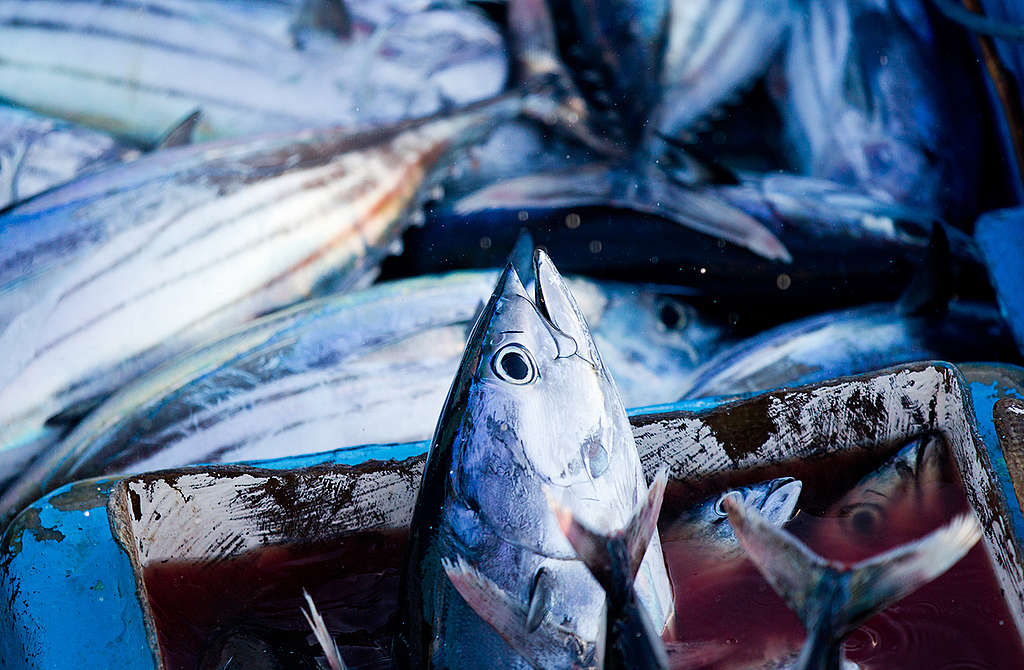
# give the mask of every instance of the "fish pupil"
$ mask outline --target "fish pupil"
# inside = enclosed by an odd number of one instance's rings
[[[508,352],[501,357],[500,364],[503,372],[512,379],[519,381],[525,380],[529,374],[529,367],[523,356],[517,352]]]

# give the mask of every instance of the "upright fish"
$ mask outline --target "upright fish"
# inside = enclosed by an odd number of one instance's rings
[[[736,534],[751,560],[768,582],[800,619],[807,630],[807,639],[799,655],[780,666],[797,670],[838,670],[849,667],[843,656],[843,640],[863,622],[942,574],[964,557],[981,537],[980,525],[972,514],[963,515],[919,540],[853,564],[844,564],[824,559],[787,532],[769,523],[735,496],[729,496],[722,503]]]
[[[974,105],[975,95],[962,67],[972,57],[952,35],[942,40],[928,21],[927,2],[912,0],[865,2],[858,0],[829,0],[808,3],[796,19],[786,52],[783,83],[778,96],[793,159],[800,173],[862,187],[870,193],[944,217],[970,215],[976,189],[981,109]],[[962,53],[961,62],[948,54]]]
[[[547,255],[540,251],[534,255],[535,297],[529,296],[514,268],[506,268],[475,327],[432,440],[410,530],[409,551],[402,583],[401,623],[396,637],[395,659],[403,667],[463,668],[594,667],[598,661],[597,642],[604,620],[604,593],[574,552],[546,501],[546,489],[593,529],[612,530],[623,527],[647,488],[624,410],[576,302]],[[523,631],[523,643],[513,648],[463,600],[446,575],[441,562],[457,563],[461,560],[478,567],[485,578],[508,597],[504,611]],[[674,602],[657,535],[652,538],[637,578],[637,590],[657,631],[662,630],[670,618]]]
[[[392,251],[452,152],[520,110],[522,96],[514,92],[460,111],[357,134],[335,127],[159,151],[127,165],[96,172],[12,209],[0,218],[0,344],[5,352],[0,367],[0,480],[8,478],[99,399],[142,372],[216,333],[318,291],[350,289],[372,278],[381,259]]]
[[[661,530],[662,540],[669,554],[668,544],[675,542],[700,545],[702,551],[712,556],[717,560],[725,560],[742,556],[742,550],[727,520],[727,515],[722,505],[725,498],[730,495],[739,495],[747,506],[756,509],[768,523],[782,528],[795,515],[802,487],[802,481],[789,477],[782,477],[730,490],[697,503],[673,518],[662,519]]]
[[[57,117],[80,122],[145,145],[155,144],[167,129],[197,108],[203,113],[196,134],[199,141],[336,123],[356,127],[434,114],[448,101],[463,104],[495,95],[504,86],[506,64],[499,31],[470,7],[425,8],[376,1],[306,0],[300,3],[178,0],[58,1],[0,0],[0,98]]]
[[[86,170],[139,156],[140,152],[108,135],[13,107],[0,106],[0,210],[16,202],[68,181]]]

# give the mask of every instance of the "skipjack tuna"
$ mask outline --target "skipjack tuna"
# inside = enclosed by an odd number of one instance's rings
[[[86,170],[140,156],[138,150],[102,133],[12,107],[0,106],[0,211],[11,204],[68,181]]]
[[[623,527],[648,489],[626,414],[575,299],[545,253],[535,253],[531,297],[513,266],[506,268],[474,328],[432,440],[411,523],[409,549],[401,586],[400,624],[395,643],[395,660],[399,667],[465,668],[594,667],[600,660],[598,645],[604,623],[605,595],[563,533],[547,498],[569,507],[580,521],[602,532]],[[637,593],[656,631],[661,633],[671,618],[673,597],[656,531],[648,545],[639,547]],[[465,601],[448,577],[465,561],[474,567],[502,597],[501,620],[488,619],[488,611]]]
[[[471,8],[442,8],[410,12],[378,2],[357,3],[349,10],[338,0],[306,0],[301,7],[278,3],[236,2],[191,2],[180,0],[79,0],[75,2],[0,0],[0,97],[47,114],[84,123],[144,144],[154,144],[171,127],[194,110],[201,113],[196,139],[232,137],[335,123],[350,125],[396,121],[437,112],[445,100],[462,104],[497,94],[505,84],[506,60],[499,31]]]
[[[41,456],[0,497],[0,518],[12,514],[47,491],[74,479],[203,463],[243,461],[325,451],[348,446],[429,439],[464,350],[467,334],[497,279],[497,271],[466,271],[447,275],[383,283],[358,292],[312,300],[258,320],[231,335],[199,347],[124,386],[82,420],[63,440]],[[703,316],[672,288],[567,279],[628,407],[638,407],[677,398],[689,372],[728,342],[728,328]]]
[[[219,331],[296,301],[318,289],[343,290],[371,279],[380,260],[393,250],[449,152],[478,137],[494,123],[518,114],[523,98],[512,93],[453,113],[358,134],[335,127],[163,151],[89,176],[34,199],[0,217],[0,341],[6,354],[0,362],[0,482],[9,476],[89,406],[140,373]]]

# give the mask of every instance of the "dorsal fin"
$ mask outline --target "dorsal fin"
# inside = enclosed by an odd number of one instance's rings
[[[827,659],[838,667],[842,639],[867,619],[939,576],[962,558],[981,537],[981,529],[973,515],[966,514],[915,542],[903,545],[853,565],[847,565],[830,561],[817,554],[788,532],[769,523],[754,509],[746,505],[738,495],[728,495],[722,502],[736,535],[748,556],[767,581],[801,620],[809,633],[797,668],[816,668]]]
[[[193,143],[195,131],[201,119],[201,110],[196,109],[167,131],[155,147],[158,149],[165,149],[189,145]]]

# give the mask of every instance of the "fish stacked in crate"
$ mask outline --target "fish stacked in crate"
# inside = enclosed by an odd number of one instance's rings
[[[933,665],[950,650],[896,642],[923,633],[915,609],[947,611],[939,630],[968,629],[973,617],[935,599],[969,594],[1005,628],[976,627],[965,663],[1016,668],[1021,663],[1018,528],[1024,525],[1012,488],[1024,475],[996,437],[967,459],[963,431],[986,434],[992,418],[966,410],[955,441],[936,399],[845,401],[799,421],[850,427],[834,447],[798,441],[809,426],[777,421],[767,435],[747,428],[781,409],[756,400],[772,389],[839,388],[852,376],[927,361],[1020,363],[1024,345],[1020,209],[1024,204],[1024,113],[1016,11],[1011,3],[908,0],[491,0],[0,0],[0,453],[0,520],[7,553],[24,551],[24,536],[49,539],[38,506],[92,480],[108,505],[111,537],[131,555],[151,667],[245,667],[822,668]],[[325,578],[366,583],[365,565],[299,580],[278,572],[264,601],[236,599],[255,612],[252,625],[224,625],[230,604],[208,608],[188,635],[173,583],[237,583],[229,569],[210,581],[184,567],[154,576],[149,553],[170,565],[239,560],[242,547],[272,566],[275,549],[326,565],[317,525],[258,531],[259,541],[189,552],[205,533],[245,535],[258,517],[208,517],[208,530],[167,522],[133,546],[145,505],[168,520],[197,503],[185,492],[171,503],[131,484],[167,469],[270,509],[310,500],[307,480],[290,474],[251,490],[228,473],[237,468],[356,467],[349,483],[316,496],[349,515],[353,488],[380,475],[369,463],[424,453],[424,465],[395,465],[413,492],[381,569],[390,574],[357,607],[358,588],[324,589]],[[751,397],[686,448],[650,459],[636,418],[725,408]],[[51,659],[12,610],[0,658],[16,667],[50,667]],[[978,491],[991,491],[1006,545],[1001,545]],[[876,444],[856,423],[900,425]],[[22,584],[10,558],[0,560],[0,586]],[[712,441],[727,459],[697,477],[712,452]],[[893,390],[920,371],[889,372]],[[742,633],[726,634],[722,620],[742,621]],[[362,628],[345,608],[368,616]]]

